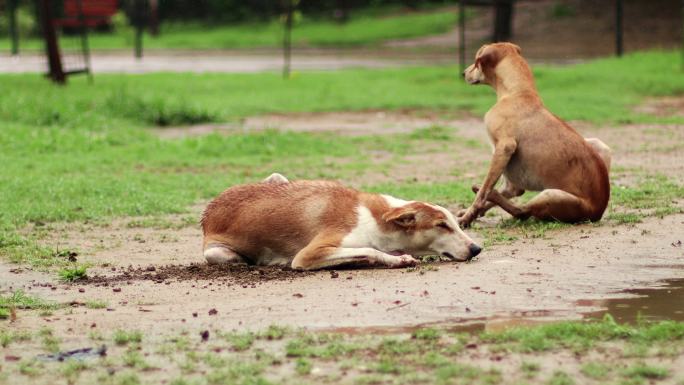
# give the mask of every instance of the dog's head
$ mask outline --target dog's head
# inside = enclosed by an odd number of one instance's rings
[[[496,78],[495,68],[505,57],[514,56],[520,57],[521,53],[521,48],[515,44],[509,43],[495,43],[483,45],[477,52],[474,63],[467,68],[463,73],[465,80],[470,84],[477,84],[484,83],[494,85]]]
[[[413,202],[392,209],[383,215],[382,220],[394,227],[395,231],[399,232],[399,240],[402,244],[402,251],[415,256],[422,255],[441,255],[453,260],[464,261],[472,259],[483,250],[473,240],[462,231],[453,215],[443,207],[422,202]]]

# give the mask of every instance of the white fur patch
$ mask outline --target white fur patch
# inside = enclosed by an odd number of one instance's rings
[[[378,225],[370,210],[364,206],[358,206],[356,211],[357,213],[357,224],[347,236],[345,236],[340,245],[340,247],[354,248],[365,247],[373,247],[373,240],[380,232]]]

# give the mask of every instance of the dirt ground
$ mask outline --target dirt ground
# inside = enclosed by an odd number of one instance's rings
[[[189,215],[164,218],[163,226],[138,227],[139,218],[122,218],[110,224],[52,225],[46,244],[80,250],[79,262],[95,264],[89,271],[90,281],[72,286],[56,282],[54,276],[21,270],[10,264],[0,264],[0,290],[20,289],[58,302],[105,300],[110,308],[104,318],[102,310],[77,308],[67,317],[21,317],[13,324],[19,328],[35,328],[48,324],[77,339],[82,328],[97,322],[99,328],[136,327],[152,334],[187,326],[233,329],[259,329],[274,323],[308,328],[397,327],[421,324],[443,324],[472,320],[486,320],[492,324],[518,322],[520,318],[578,318],[597,307],[595,300],[618,296],[625,289],[658,285],[662,279],[684,277],[684,249],[675,245],[684,237],[684,214],[648,219],[634,225],[580,225],[549,231],[543,239],[520,233],[517,240],[488,247],[473,263],[431,263],[415,269],[385,270],[366,269],[302,273],[269,268],[235,267],[220,269],[206,267],[201,256],[201,232],[191,218],[198,218],[203,205],[199,203]],[[266,116],[245,120],[242,130],[272,127],[288,130],[328,130],[350,135],[395,133],[435,124],[457,127],[459,138],[480,141],[483,146],[470,149],[475,163],[483,167],[489,157],[483,124],[478,119],[409,112],[372,112]],[[617,184],[632,184],[639,172],[662,173],[682,181],[684,177],[684,127],[673,125],[637,125],[599,128],[584,124],[574,124],[584,135],[600,137],[614,149],[613,178]],[[464,155],[446,150],[423,154],[420,162],[401,164],[388,174],[425,174],[436,180],[448,177],[449,165],[462,163]],[[480,229],[493,229],[502,216],[483,218]],[[227,128],[188,128],[184,134],[194,135]],[[383,177],[370,173],[351,184]],[[478,231],[468,230],[475,239],[483,240]],[[218,310],[217,316],[207,316],[210,308]],[[181,135],[178,128],[164,134]]]

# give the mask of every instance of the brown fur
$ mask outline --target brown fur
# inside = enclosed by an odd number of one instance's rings
[[[566,222],[595,221],[600,220],[609,200],[610,192],[608,169],[610,162],[609,148],[593,138],[590,144],[570,126],[545,108],[537,92],[531,70],[521,54],[520,47],[510,43],[498,43],[483,46],[477,53],[475,63],[463,72],[466,79],[473,84],[487,83],[497,91],[497,103],[485,114],[485,121],[494,151],[489,171],[471,207],[462,214],[459,221],[462,226],[467,226],[476,218],[484,214],[493,204],[497,204],[513,215],[522,219],[532,216],[542,219],[553,219]],[[528,203],[519,207],[507,200],[520,195],[526,190],[544,191]],[[506,185],[502,192],[490,195],[501,174],[505,177]],[[604,147],[597,151],[595,142]]]
[[[263,253],[265,248],[281,251],[288,255],[295,255],[319,235],[318,229],[323,228],[327,229],[325,236],[319,240],[324,243],[337,244],[356,224],[356,217],[340,214],[352,211],[358,204],[358,193],[337,183],[317,181],[298,181],[280,184],[262,183],[235,186],[225,191],[210,203],[204,212],[201,222],[205,234],[204,247],[211,243],[228,244],[233,251],[250,260]],[[249,210],[250,215],[241,215],[241,210]],[[285,200],[287,205],[280,204]],[[240,234],[235,237],[230,234]],[[280,237],[281,233],[287,236]]]
[[[261,183],[235,186],[223,192],[206,207],[201,222],[204,233],[205,256],[209,263],[226,263],[243,261],[255,264],[291,264],[292,268],[315,269],[345,264],[377,264],[389,267],[411,266],[418,262],[410,254],[422,255],[426,252],[435,252],[457,260],[470,259],[482,250],[459,229],[454,217],[443,208],[420,202],[406,202],[373,194],[356,191],[334,182],[312,181],[290,181],[278,174],[274,174]],[[363,222],[357,223],[361,217]]]

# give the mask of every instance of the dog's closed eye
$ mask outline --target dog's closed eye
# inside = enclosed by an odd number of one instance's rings
[[[445,222],[439,222],[436,226],[446,230],[449,231],[453,231],[451,227]]]

